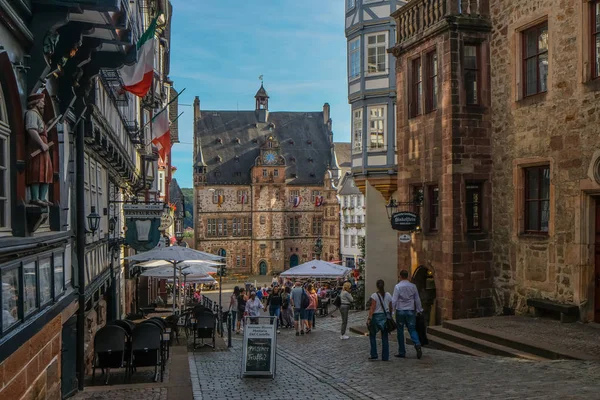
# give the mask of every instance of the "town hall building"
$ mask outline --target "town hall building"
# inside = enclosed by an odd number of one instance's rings
[[[262,84],[255,96],[255,111],[201,111],[198,96],[194,102],[194,186],[195,248],[225,256],[229,270],[235,273],[263,274],[279,272],[315,258],[331,261],[339,261],[339,207],[336,192],[341,173],[335,150],[329,104],[325,103],[320,112],[270,112],[268,95]]]

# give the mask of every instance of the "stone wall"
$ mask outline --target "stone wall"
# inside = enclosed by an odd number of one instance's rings
[[[394,51],[396,56],[397,96],[398,201],[411,202],[416,187],[423,187],[424,201],[422,206],[408,205],[402,206],[402,211],[416,211],[422,216],[422,233],[413,234],[411,244],[398,244],[398,269],[410,269],[413,274],[421,264],[434,273],[436,287],[438,320],[490,315],[493,311],[491,263],[492,257],[489,230],[491,179],[491,155],[489,103],[489,76],[488,35],[485,20],[465,18],[457,20],[455,30],[444,28],[445,20],[437,28],[437,33],[425,34],[400,45]],[[438,93],[436,110],[411,118],[409,114],[410,90],[413,81],[412,60],[421,56],[424,83],[426,80],[426,55],[435,50],[438,58]],[[466,105],[462,60],[464,43],[478,43],[481,73],[478,78],[480,105]],[[466,185],[475,181],[483,186],[483,226],[479,232],[468,232],[466,221]],[[436,185],[439,190],[439,222],[436,230],[430,229],[431,197],[428,188]]]
[[[515,2],[491,1],[491,13],[495,25],[491,49],[492,96],[494,135],[492,144],[493,152],[494,210],[493,214],[495,303],[498,309],[505,307],[521,312],[526,311],[526,298],[540,297],[581,305],[583,319],[593,319],[594,274],[593,245],[593,194],[600,195],[600,187],[589,170],[598,156],[593,153],[600,149],[598,131],[600,82],[590,79],[591,67],[589,2],[577,0],[556,1],[548,0],[524,1]],[[547,92],[523,99],[521,87],[521,63],[522,29],[548,20],[549,64]],[[541,164],[550,165],[550,221],[547,235],[523,235],[523,167]]]
[[[267,273],[280,272],[290,267],[290,257],[295,253],[301,263],[312,259],[313,247],[319,235],[313,235],[312,228],[313,217],[322,216],[323,259],[339,260],[339,206],[335,191],[324,186],[288,186],[274,179],[274,182],[263,182],[249,186],[211,186],[210,189],[223,190],[224,201],[221,207],[213,203],[213,192],[206,187],[195,187],[195,199],[198,212],[195,217],[195,232],[196,248],[200,250],[215,253],[220,249],[226,250],[228,269],[233,273],[259,274],[261,261],[267,263]],[[233,236],[232,221],[237,217],[252,218],[252,236]],[[227,236],[207,236],[207,219],[227,219]],[[288,219],[292,216],[299,216],[299,236],[288,236]],[[319,191],[324,197],[324,204],[317,208],[312,200],[312,191]],[[299,191],[302,201],[298,207],[294,208],[290,200],[292,196],[291,191]],[[237,193],[240,189],[248,192],[248,202],[242,205],[237,202]],[[246,255],[246,266],[243,265],[243,255]],[[238,266],[238,255],[241,261]]]
[[[60,314],[41,329],[36,335],[17,349],[6,359],[0,365],[0,399],[12,400],[27,399],[40,399],[57,400],[61,398],[60,370],[61,354],[61,338],[62,320]]]

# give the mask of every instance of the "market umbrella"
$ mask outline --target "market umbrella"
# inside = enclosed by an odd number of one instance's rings
[[[179,264],[176,269],[179,272],[184,275],[193,275],[208,276],[208,274],[214,273],[218,272],[218,269],[211,266],[198,265],[187,267],[179,267]],[[173,274],[173,265],[164,265],[154,268],[150,268],[144,271],[140,276],[146,276],[160,278],[171,278]],[[145,267],[144,263],[139,266]]]
[[[321,260],[311,260],[311,261],[301,264],[281,273],[280,276],[291,278],[337,278],[342,277],[349,273],[353,269]]]
[[[126,259],[134,261],[155,261],[160,260],[167,261],[173,265],[173,278],[175,281],[179,263],[186,261],[196,260],[199,261],[219,261],[223,260],[223,257],[196,250],[180,246],[172,246],[168,247],[157,248],[128,257]],[[173,284],[173,313],[175,313],[175,308],[176,286]]]

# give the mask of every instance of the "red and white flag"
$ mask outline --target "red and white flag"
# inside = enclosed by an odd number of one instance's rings
[[[170,123],[168,116],[168,112],[165,110],[156,115],[152,121],[152,143],[158,148],[160,157],[164,161],[166,161],[166,157],[168,153],[170,153],[171,146]]]
[[[152,85],[154,70],[155,46],[155,33],[157,24],[158,14],[152,21],[147,29],[137,42],[138,61],[132,65],[127,65],[120,69],[120,73],[123,83],[123,89],[132,93],[139,97],[145,97]]]

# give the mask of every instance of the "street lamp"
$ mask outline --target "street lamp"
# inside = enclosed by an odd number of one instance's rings
[[[91,212],[87,217],[89,231],[93,234],[98,230],[101,217],[96,211],[96,207],[95,206],[91,206]]]

